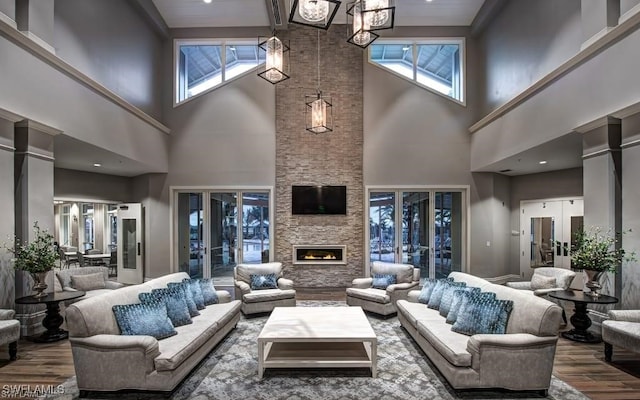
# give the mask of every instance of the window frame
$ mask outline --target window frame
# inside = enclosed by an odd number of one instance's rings
[[[235,76],[229,80],[225,79],[227,46],[246,45],[257,46],[256,40],[252,38],[187,38],[173,39],[173,108],[177,107],[219,88],[224,86],[230,82],[250,74],[255,73],[260,66],[264,65],[264,61],[260,62],[254,67]],[[179,94],[178,85],[180,78],[180,59],[179,52],[182,45],[196,46],[200,45],[205,46],[221,46],[221,83],[183,100],[179,100]]]
[[[462,106],[466,107],[467,92],[466,75],[467,70],[466,65],[466,37],[395,37],[388,39],[381,38],[367,48],[367,57],[368,63],[416,85],[422,88],[456,103]],[[460,46],[460,53],[459,57],[460,67],[460,88],[461,100],[456,98],[442,93],[424,84],[417,81],[417,45],[456,45]],[[377,45],[385,45],[388,44],[401,44],[405,45],[410,44],[412,48],[412,79],[381,64],[371,59],[372,46]]]

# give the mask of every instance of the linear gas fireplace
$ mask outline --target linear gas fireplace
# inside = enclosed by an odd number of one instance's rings
[[[317,265],[322,264],[346,264],[346,245],[293,245],[293,264],[313,264]]]

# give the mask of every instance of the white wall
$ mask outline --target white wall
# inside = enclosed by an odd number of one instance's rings
[[[507,4],[483,32],[480,38],[480,66],[484,71],[485,76],[483,82],[479,110],[483,116],[514,97],[546,74],[579,52],[582,41],[581,12],[580,0],[510,0]]]
[[[155,118],[162,120],[162,90],[170,88],[162,81],[162,61],[164,38],[160,38],[133,6],[127,0],[55,0],[55,41],[56,55],[68,62],[81,71]]]
[[[79,171],[59,168],[54,168],[54,198],[59,199],[82,200],[91,201],[110,202],[115,203],[132,201],[132,178]]]

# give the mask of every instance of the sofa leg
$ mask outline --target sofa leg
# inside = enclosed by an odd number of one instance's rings
[[[612,344],[611,344],[604,342],[604,351],[605,359],[607,362],[611,362],[612,358],[613,347]]]
[[[15,341],[9,344],[9,356],[11,361],[13,361],[17,359],[17,341]]]
[[[538,392],[541,396],[546,398],[547,396],[548,398],[548,389],[543,389]]]

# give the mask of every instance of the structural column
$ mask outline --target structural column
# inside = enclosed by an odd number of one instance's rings
[[[640,109],[634,114],[622,119],[622,191],[622,213],[624,217],[622,224],[623,230],[629,232],[623,235],[622,242],[623,248],[628,251],[635,251],[637,256],[640,260],[640,200],[640,175],[637,171],[640,171]],[[640,309],[640,261],[636,261],[623,264],[620,276],[621,280],[621,309]]]
[[[15,16],[18,30],[50,52],[55,53],[54,42],[54,0],[15,0]]]
[[[584,224],[586,229],[600,228],[604,234],[609,230],[612,234],[622,232],[622,189],[621,180],[622,174],[621,151],[621,120],[610,117],[606,117],[577,130],[583,133],[583,179],[584,201]],[[600,280],[603,285],[603,293],[619,296],[621,289],[621,274],[608,274]]]
[[[27,120],[15,123],[15,135],[14,140],[15,154],[14,158],[15,222],[15,234],[18,239],[30,242],[33,238],[33,226],[37,222],[41,229],[45,229],[52,233],[54,228],[54,211],[53,201],[54,187],[53,138],[60,132],[52,128]],[[22,334],[30,336],[42,330],[41,321],[44,316],[44,305],[30,306],[16,305],[16,318],[21,321]],[[16,270],[15,284],[15,294],[16,298],[32,294],[31,288],[33,284],[31,277]],[[48,291],[53,291],[53,275],[51,272],[47,278]]]

